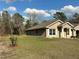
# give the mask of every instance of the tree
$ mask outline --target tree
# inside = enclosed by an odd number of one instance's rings
[[[49,21],[47,20],[43,20],[42,23],[47,22]]]
[[[27,20],[25,25],[25,29],[27,29],[33,26],[35,26],[39,24],[36,22],[32,24],[31,25],[31,21],[29,20]]]
[[[28,14],[28,18],[30,18],[26,21],[25,28],[25,29],[29,28],[33,26],[35,26],[39,24],[39,22],[37,18],[38,18],[38,15],[33,13],[34,14]]]
[[[5,32],[4,25],[4,24],[2,20],[2,16],[0,16],[0,35],[4,35],[4,30]]]
[[[79,23],[79,14],[77,13],[76,12],[73,16],[72,22],[75,23]]]
[[[15,13],[12,17],[13,27],[13,33],[16,34],[22,34],[24,29],[23,23],[24,19],[19,13]]]
[[[57,19],[59,19],[63,21],[66,21],[67,19],[66,15],[62,12],[56,12],[56,14],[54,14],[54,18]]]
[[[32,25],[34,26],[38,25],[38,22],[36,22]]]
[[[10,26],[10,22],[11,18],[8,12],[7,11],[3,11],[2,16],[3,23],[4,33],[6,34],[10,34],[11,33]]]
[[[30,20],[27,20],[25,25],[25,29],[32,27],[31,26]]]
[[[27,15],[29,19],[28,19],[30,23],[31,27],[36,25],[40,23],[39,19],[42,19],[38,17],[42,17],[37,13],[35,12],[33,13],[27,13]]]

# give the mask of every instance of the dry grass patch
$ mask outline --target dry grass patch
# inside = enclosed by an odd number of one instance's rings
[[[17,41],[18,45],[15,50],[16,54],[15,56],[7,58],[8,59],[79,59],[79,40],[75,40],[74,38],[74,40],[68,39],[57,39],[55,38],[49,39],[42,37],[38,37],[28,36],[22,35],[24,36],[20,36],[16,37],[18,38],[18,43]],[[8,39],[7,42],[9,41]]]

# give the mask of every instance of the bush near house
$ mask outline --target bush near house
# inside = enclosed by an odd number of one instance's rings
[[[16,46],[17,44],[17,37],[12,36],[10,37],[11,45],[12,46]]]

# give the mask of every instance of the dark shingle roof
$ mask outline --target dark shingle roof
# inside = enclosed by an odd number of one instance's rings
[[[72,23],[70,24],[74,25],[75,28],[78,24],[79,25],[78,23]]]
[[[79,23],[71,21],[69,21],[73,26],[74,24],[74,27],[78,25],[79,25]]]
[[[55,20],[51,20],[46,22],[44,22],[38,25],[31,27],[27,29],[26,30],[26,31],[31,30],[37,29],[46,28],[46,26],[47,26],[56,21],[56,18]],[[69,21],[65,21],[65,22],[60,24],[59,26],[61,26],[66,22],[70,22],[75,28],[78,24],[79,26],[79,23],[73,23]]]
[[[27,29],[26,28],[26,32],[28,30],[38,29],[42,28],[46,28],[46,26],[54,22],[55,21],[57,20],[52,20],[50,21],[44,22],[40,24]]]

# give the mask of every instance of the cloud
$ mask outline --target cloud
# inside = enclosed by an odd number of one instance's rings
[[[56,12],[60,12],[60,10],[56,10],[52,9],[53,10],[49,10],[49,13],[53,16]]]
[[[12,6],[9,7],[4,9],[4,10],[11,11],[17,11],[16,7]]]
[[[30,19],[28,18],[30,17],[24,16],[22,17],[26,20]]]
[[[50,16],[50,14],[45,11],[47,10],[41,10],[28,8],[26,9],[25,9],[24,13],[26,13],[32,15],[32,14],[45,16],[46,17]]]
[[[0,11],[0,13],[1,15],[3,11]]]
[[[75,13],[79,13],[79,6],[75,6],[69,5],[67,6],[63,6],[65,7],[61,8],[61,11],[65,13],[70,15]]]
[[[64,6],[64,7],[57,10],[53,9],[49,10],[45,11],[47,10],[41,10],[28,8],[24,11],[25,13],[30,14],[42,15],[46,17],[52,16],[57,12],[64,12],[67,17],[70,17],[76,13],[79,13],[79,6],[67,5],[68,6]]]
[[[29,17],[25,16],[23,16],[24,20],[23,24],[25,25],[27,20],[29,20]]]
[[[52,14],[52,15],[56,13],[57,12],[63,12],[67,15],[65,16],[71,16],[76,13],[79,13],[79,6],[78,6],[66,5],[68,6],[63,6],[65,7],[58,9],[60,10],[56,10],[52,9],[48,11]]]
[[[1,16],[3,11],[0,11],[0,16]]]

